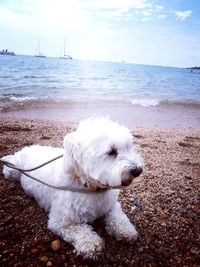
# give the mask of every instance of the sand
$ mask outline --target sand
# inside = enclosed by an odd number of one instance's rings
[[[25,194],[18,183],[5,180],[2,174],[2,163],[0,173],[0,266],[102,266],[200,266],[200,132],[199,128],[170,129],[166,128],[132,128],[131,129],[136,141],[141,147],[141,152],[145,161],[145,166],[143,174],[134,180],[131,186],[120,194],[120,201],[124,211],[136,226],[140,236],[139,240],[132,245],[117,241],[108,235],[105,230],[103,221],[99,220],[94,223],[95,230],[105,239],[106,249],[101,259],[95,263],[76,256],[74,248],[52,233],[47,228],[47,216],[43,209],[39,208],[35,200]],[[38,143],[43,145],[62,146],[64,135],[76,128],[76,124],[69,124],[65,122],[59,122],[44,120],[10,119],[5,117],[0,119],[0,156],[13,153],[25,146]],[[57,244],[56,251],[52,244]]]

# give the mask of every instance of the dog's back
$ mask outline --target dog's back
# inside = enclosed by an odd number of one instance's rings
[[[21,150],[12,155],[8,155],[3,157],[3,160],[7,161],[13,164],[18,168],[27,169],[35,167],[37,165],[41,164],[45,162],[45,160],[49,160],[52,153],[54,156],[54,147],[51,152],[51,150],[49,150],[49,147],[36,145],[34,145],[29,147],[25,147]],[[17,170],[12,169],[4,165],[3,172],[5,178],[15,180],[19,180],[21,176],[21,173]]]
[[[32,146],[23,148],[23,149],[17,152],[13,155],[4,156],[3,159],[13,164],[17,167],[23,169],[30,169],[42,164],[64,153],[62,148],[55,148],[46,146],[34,145]],[[36,199],[41,198],[38,192],[43,192],[48,190],[49,188],[43,185],[36,181],[32,180],[24,175],[20,171],[4,166],[3,171],[5,178],[12,180],[16,180],[20,181],[22,186],[26,193],[30,195],[35,197]],[[31,175],[47,183],[53,184],[60,183],[59,179],[55,179],[59,176],[58,170],[62,170],[63,169],[56,166],[62,166],[63,162],[63,159],[59,159],[55,161],[34,171],[28,172]],[[45,208],[45,205],[40,204]]]

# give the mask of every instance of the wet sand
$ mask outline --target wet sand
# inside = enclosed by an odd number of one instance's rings
[[[100,220],[93,224],[95,230],[105,239],[105,251],[101,259],[94,263],[76,256],[73,247],[52,233],[47,228],[47,215],[37,204],[34,199],[25,194],[18,183],[5,180],[2,174],[2,164],[0,172],[0,266],[87,266],[100,266],[104,267],[113,266],[175,266],[192,266],[197,267],[200,263],[200,179],[200,129],[188,128],[195,125],[189,123],[185,129],[159,128],[141,128],[131,127],[134,138],[141,147],[141,153],[144,157],[145,165],[144,172],[140,177],[136,178],[131,186],[120,194],[120,201],[124,211],[136,226],[140,236],[139,240],[133,244],[118,242],[106,233],[104,223]],[[13,153],[25,146],[35,144],[58,146],[62,146],[64,135],[76,128],[77,124],[70,124],[66,122],[53,121],[43,120],[28,120],[4,117],[0,119],[0,146],[1,156]],[[55,240],[60,244],[57,251],[52,248],[52,244]],[[51,117],[51,112],[47,115]]]
[[[0,117],[4,118],[9,117],[31,119],[40,119],[64,122],[69,123],[77,123],[81,120],[89,117],[104,116],[109,116],[111,119],[116,120],[125,125],[131,128],[136,127],[155,128],[200,128],[200,104],[184,103],[164,103],[158,106],[142,107],[144,106],[131,105],[130,103],[112,102],[85,102],[71,102],[65,101],[61,102],[51,101],[32,101],[28,102],[17,102],[14,104],[10,104],[1,108]]]

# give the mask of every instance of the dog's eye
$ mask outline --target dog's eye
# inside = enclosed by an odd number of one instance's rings
[[[108,156],[115,157],[117,157],[118,153],[116,149],[114,148],[113,148],[108,152]]]

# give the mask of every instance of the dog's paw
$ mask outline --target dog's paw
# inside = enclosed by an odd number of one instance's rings
[[[119,231],[119,229],[113,233],[111,234],[114,235],[117,241],[124,241],[129,243],[133,243],[137,240],[139,235],[134,226],[131,225],[131,226],[132,227],[124,228]]]
[[[137,231],[135,230],[136,231],[132,231],[131,234],[130,232],[128,236],[127,234],[123,236],[122,235],[122,239],[126,242],[131,243],[133,243],[138,239],[139,235]]]
[[[77,254],[81,256],[85,259],[98,260],[101,258],[104,248],[104,243],[102,239],[100,239],[99,242],[93,242],[92,240],[88,240],[81,244],[78,244],[81,246],[77,247],[76,245]]]

